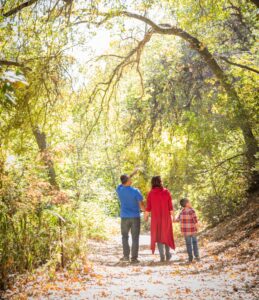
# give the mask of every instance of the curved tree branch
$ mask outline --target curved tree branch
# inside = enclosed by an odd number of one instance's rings
[[[21,63],[14,61],[0,60],[0,65],[11,66],[23,67],[25,66]]]
[[[220,55],[220,59],[221,59],[227,63],[231,65],[232,65],[248,70],[256,73],[259,74],[259,70],[256,69],[251,67],[247,66],[237,63],[233,62],[229,60],[228,59],[228,58],[221,56]]]
[[[38,1],[39,0],[29,0],[25,2],[24,2],[21,4],[13,8],[5,13],[3,13],[4,18],[5,17],[9,17],[16,14],[17,13],[23,9],[32,5]]]
[[[124,69],[130,65],[137,64],[137,71],[140,76],[142,83],[142,78],[140,73],[139,66],[140,57],[145,44],[149,42],[153,34],[153,30],[149,30],[145,35],[143,39],[125,56],[117,57],[121,59],[120,63],[114,68],[110,75],[108,80],[104,82],[99,82],[95,87],[90,95],[90,99],[86,108],[87,110],[88,107],[97,96],[101,94],[101,101],[100,108],[97,114],[93,123],[90,127],[88,132],[84,139],[82,148],[85,147],[88,138],[93,130],[97,124],[100,118],[103,109],[105,98],[109,104],[109,102],[116,86],[119,82],[122,76]]]
[[[157,24],[148,18],[144,16],[133,13],[126,11],[115,11],[113,14],[109,13],[97,13],[97,16],[109,16],[109,19],[115,17],[124,16],[138,20],[143,22],[151,27],[154,33],[164,34],[168,35],[172,35],[180,37],[188,43],[190,47],[199,53],[220,83],[225,90],[230,100],[232,100],[235,111],[235,120],[242,132],[247,150],[246,155],[247,160],[250,170],[254,169],[256,160],[255,156],[258,150],[258,144],[256,139],[253,133],[249,119],[242,103],[231,81],[231,77],[225,74],[225,73],[211,53],[205,45],[195,37],[182,29],[175,26],[170,26],[170,24]],[[257,171],[252,171],[252,177],[251,190],[257,185],[259,181],[259,177]]]
[[[259,0],[249,0],[252,2],[256,5],[257,8],[259,8]]]

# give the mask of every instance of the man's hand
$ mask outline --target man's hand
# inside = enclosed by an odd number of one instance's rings
[[[139,204],[140,210],[143,212],[145,212],[145,206],[143,201],[140,201]]]
[[[132,175],[131,173],[129,177],[131,178],[140,170],[138,169],[140,168],[136,167],[133,172]]]

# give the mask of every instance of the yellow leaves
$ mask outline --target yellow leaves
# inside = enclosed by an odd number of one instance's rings
[[[102,291],[100,294],[101,297],[108,297],[109,295],[110,294],[106,291]]]
[[[233,273],[230,273],[229,277],[232,279],[236,279],[237,278],[237,274]]]
[[[47,283],[47,284],[42,286],[41,291],[47,293],[45,292],[49,292],[50,290],[54,291],[56,290],[60,290],[60,288],[56,285],[51,283]]]
[[[133,268],[132,270],[135,272],[140,272],[142,270],[139,268]]]
[[[214,255],[213,258],[217,263],[219,261],[219,257],[216,255]]]
[[[66,286],[65,289],[66,292],[71,293],[73,291],[72,288]]]
[[[176,276],[181,274],[180,270],[175,270],[169,274],[173,275],[171,276]]]
[[[90,275],[92,278],[101,279],[104,277],[100,274],[92,273]]]
[[[1,79],[6,82],[9,82],[14,87],[18,88],[22,88],[28,86],[28,83],[25,78],[23,74],[18,74],[11,70],[7,70],[9,71],[5,71],[3,75],[0,78]]]
[[[181,288],[183,289],[177,288],[175,292],[175,294],[190,294],[191,292],[192,291],[188,288]]]
[[[27,294],[25,293],[21,293],[16,297],[18,298],[14,297],[13,300],[27,300],[28,298]]]
[[[89,265],[89,264],[85,264],[87,265],[84,265],[83,269],[83,273],[85,274],[89,274],[92,270],[92,266]]]
[[[136,289],[135,292],[139,294],[140,298],[141,297],[144,295],[145,291],[142,289],[138,289],[140,290]]]
[[[25,87],[28,85],[26,83],[21,81],[16,81],[18,82],[13,83],[13,87],[17,89],[20,89]]]

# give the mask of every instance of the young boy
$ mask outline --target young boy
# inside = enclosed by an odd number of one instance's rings
[[[187,251],[190,264],[193,260],[193,254],[195,258],[198,262],[200,260],[198,247],[198,243],[197,239],[196,234],[198,230],[198,220],[196,214],[194,210],[191,206],[191,204],[189,200],[185,198],[184,198],[180,200],[180,204],[183,208],[176,220],[176,222],[180,222],[181,231],[184,236],[186,244]]]

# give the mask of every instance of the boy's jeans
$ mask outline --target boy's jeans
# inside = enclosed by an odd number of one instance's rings
[[[122,237],[123,251],[123,255],[125,258],[129,258],[130,252],[129,241],[128,243],[129,235],[129,231],[131,231],[132,238],[131,259],[134,260],[138,258],[139,245],[140,225],[140,219],[141,218],[138,217],[134,218],[122,218],[121,221],[121,231]]]
[[[170,255],[170,250],[169,246],[161,243],[157,243],[158,248],[160,256],[160,257],[163,261],[165,257],[165,253],[166,253],[166,258],[169,259],[171,254]],[[165,248],[165,251],[164,250]]]
[[[193,253],[196,258],[199,258],[199,254],[198,245],[197,237],[194,235],[187,235],[189,236],[185,236],[185,239],[187,251],[189,257],[189,261],[192,261],[193,259]]]

